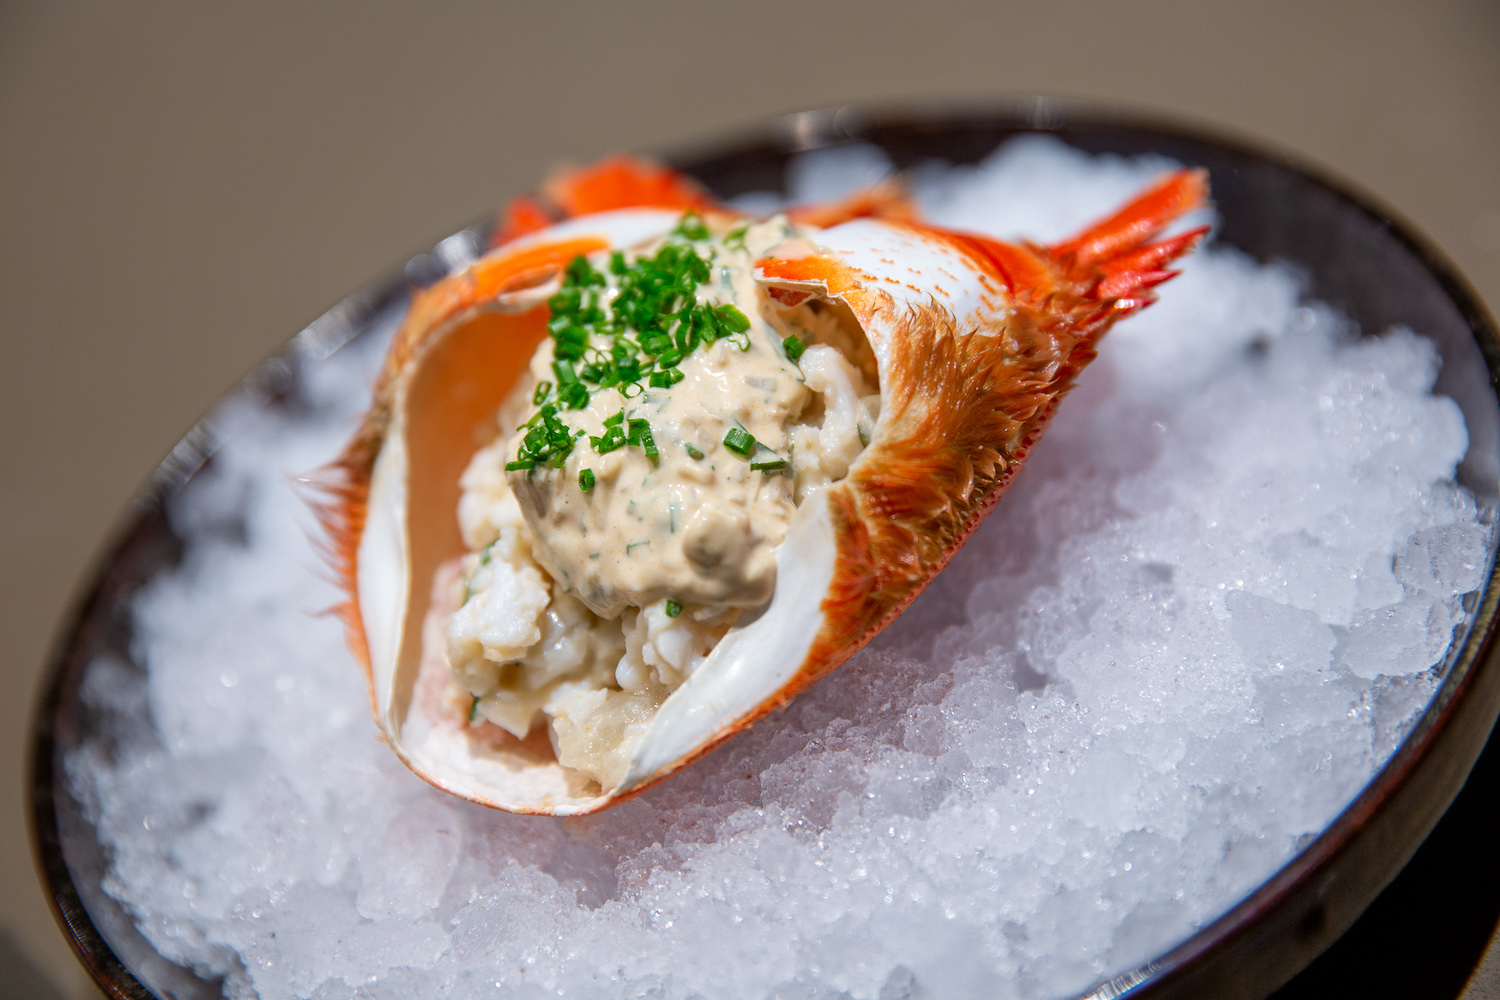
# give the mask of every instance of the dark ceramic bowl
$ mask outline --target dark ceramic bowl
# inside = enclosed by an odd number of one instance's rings
[[[1403,323],[1433,339],[1445,360],[1437,391],[1455,398],[1467,419],[1471,443],[1459,480],[1483,499],[1500,495],[1500,341],[1493,321],[1458,274],[1429,244],[1368,199],[1277,154],[1176,126],[1142,122],[1039,99],[961,112],[879,114],[851,109],[805,113],[774,122],[763,134],[672,158],[721,196],[782,187],[787,159],[802,150],[859,141],[877,144],[902,168],[936,157],[959,163],[977,161],[1011,135],[1046,131],[1087,152],[1132,155],[1154,152],[1209,169],[1223,225],[1218,238],[1262,260],[1288,260],[1306,272],[1311,295],[1336,305],[1370,333]],[[1262,998],[1272,994],[1345,933],[1412,857],[1464,784],[1500,711],[1500,669],[1491,655],[1500,585],[1493,573],[1473,606],[1470,633],[1450,651],[1434,701],[1387,765],[1334,822],[1283,869],[1230,911],[1169,953],[1091,990],[1090,998]],[[102,714],[83,705],[77,695],[90,664],[103,652],[130,663],[131,597],[152,575],[173,564],[182,550],[163,513],[163,504],[211,455],[214,443],[200,426],[178,445],[136,501],[61,632],[33,724],[32,819],[38,863],[61,926],[82,961],[112,997],[219,997],[220,983],[204,980],[158,956],[101,884],[110,859],[80,805],[69,796],[60,761],[86,736],[151,725],[141,710]],[[267,407],[282,405],[306,366],[367,331],[378,311],[404,297],[409,280],[434,277],[459,241],[478,246],[489,225],[481,223],[327,313],[249,378]],[[1392,955],[1362,956],[1357,946],[1343,967],[1314,967],[1333,989],[1303,987],[1327,995],[1358,993],[1358,969],[1370,959],[1388,968]],[[1478,907],[1480,947],[1495,907]],[[1472,965],[1478,950],[1455,959]],[[1450,850],[1437,863],[1453,866]]]

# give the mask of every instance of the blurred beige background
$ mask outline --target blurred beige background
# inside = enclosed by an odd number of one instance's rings
[[[0,3],[0,660],[0,910],[0,981],[19,953],[65,997],[91,994],[51,919],[30,864],[23,811],[26,726],[47,644],[72,591],[128,499],[181,434],[246,370],[340,298],[536,180],[550,162],[626,149],[651,150],[731,131],[780,113],[824,105],[1039,93],[1094,98],[1208,123],[1276,144],[1352,179],[1405,214],[1447,251],[1490,303],[1500,305],[1500,6],[1491,1],[1345,4],[1301,2],[963,3],[517,4],[260,3],[253,6],[147,4]]]

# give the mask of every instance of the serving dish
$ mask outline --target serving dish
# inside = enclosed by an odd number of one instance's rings
[[[672,158],[721,196],[779,188],[788,158],[800,151],[858,141],[874,143],[903,168],[931,158],[972,163],[1012,134],[1045,131],[1089,152],[1156,153],[1209,169],[1224,222],[1218,238],[1262,260],[1287,259],[1305,271],[1310,293],[1340,308],[1369,332],[1404,323],[1433,339],[1446,362],[1436,391],[1458,401],[1468,422],[1471,444],[1459,480],[1479,497],[1497,493],[1500,414],[1493,385],[1500,368],[1500,338],[1482,306],[1435,250],[1369,201],[1278,156],[1192,131],[1036,100],[995,108],[938,114],[877,114],[845,109],[792,116],[754,138]],[[1265,997],[1341,934],[1410,857],[1460,788],[1500,709],[1500,671],[1489,658],[1500,588],[1492,574],[1478,598],[1469,635],[1451,650],[1442,683],[1429,709],[1384,769],[1324,833],[1239,905],[1175,949],[1130,972],[1095,986],[1088,995]],[[60,761],[88,733],[144,723],[143,709],[98,716],[77,697],[89,666],[103,652],[130,663],[130,596],[155,572],[172,564],[181,552],[162,505],[213,454],[211,435],[201,426],[179,444],[138,500],[59,639],[35,722],[32,817],[41,868],[65,932],[96,979],[116,996],[216,996],[220,988],[159,957],[101,886],[109,861],[63,779]],[[324,316],[251,377],[251,388],[270,406],[281,405],[302,368],[368,330],[376,315],[405,296],[408,279],[430,279],[486,239],[487,223],[462,232]]]

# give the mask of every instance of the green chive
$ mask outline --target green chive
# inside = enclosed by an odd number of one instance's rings
[[[536,464],[534,460],[521,459],[520,460],[509,462],[505,467],[505,471],[528,471],[534,469]]]
[[[783,346],[786,354],[789,359],[795,362],[800,358],[806,349],[806,345],[795,335],[787,336],[783,341]]]
[[[649,385],[654,388],[667,388],[677,383],[685,377],[680,369],[670,368],[665,370],[652,373],[649,378]]]
[[[468,717],[468,722],[472,725],[477,721],[480,698],[477,696],[473,696],[473,700],[471,706]]]
[[[705,454],[691,444],[685,444],[685,448],[687,452],[694,460],[702,460]]]
[[[736,427],[729,430],[723,441],[726,448],[743,457],[749,457],[754,451],[756,447],[756,439],[742,428]]]
[[[750,321],[742,311],[732,304],[725,304],[717,307],[714,311],[715,315],[724,326],[736,333],[741,333],[747,331],[751,325]]]
[[[700,216],[692,212],[687,212],[681,219],[676,231],[690,240],[706,240],[710,235]]]
[[[560,289],[546,302],[551,311],[546,328],[553,341],[555,382],[539,382],[532,396],[538,411],[525,421],[525,440],[517,456],[518,468],[562,467],[581,433],[567,426],[558,415],[566,410],[587,408],[594,388],[612,388],[631,400],[650,388],[667,389],[685,377],[676,366],[698,348],[729,336],[741,351],[750,349],[751,318],[733,304],[714,305],[697,301],[698,290],[714,278],[714,250],[694,244],[714,237],[700,214],[689,210],[682,215],[670,238],[652,255],[629,260],[623,252],[614,251],[599,269],[581,254],[567,264]],[[658,456],[649,427],[634,429],[617,418],[589,441],[601,455],[630,443],[641,447],[650,459]],[[746,229],[742,225],[726,236],[727,243],[743,245]],[[741,443],[752,455],[756,444],[747,434]],[[789,357],[797,349],[788,343]]]
[[[579,485],[581,490],[585,492],[591,491],[595,483],[595,476],[591,469],[580,469],[579,476]]]
[[[752,470],[765,472],[779,471],[787,468],[788,464],[785,459],[777,458],[751,462],[750,467]]]
[[[665,603],[665,613],[670,618],[675,618],[679,616],[682,610],[682,605],[673,599],[667,599]]]
[[[658,452],[648,422],[644,419],[632,419],[628,421],[629,429],[628,443],[642,447],[644,452],[648,458],[654,459],[658,457]]]

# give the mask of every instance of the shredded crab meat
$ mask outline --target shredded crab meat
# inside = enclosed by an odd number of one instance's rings
[[[822,398],[821,422],[817,424],[805,423],[793,428],[790,435],[795,457],[796,495],[799,502],[812,493],[844,477],[853,461],[870,439],[879,407],[879,395],[870,393],[862,373],[834,348],[815,344],[806,351],[800,362],[807,386]]]
[[[698,669],[745,609],[767,601],[774,583],[774,551],[794,507],[845,475],[872,436],[880,402],[874,357],[852,313],[823,303],[777,306],[749,278],[749,260],[790,231],[783,220],[771,220],[745,234],[746,251],[716,253],[712,294],[734,303],[753,319],[747,351],[724,339],[682,360],[684,379],[669,392],[646,397],[660,454],[651,460],[637,447],[600,455],[580,445],[562,468],[507,474],[533,391],[553,367],[552,341],[542,342],[525,378],[499,411],[496,438],[475,453],[462,477],[458,519],[468,552],[456,569],[452,605],[459,607],[446,622],[446,650],[453,677],[473,698],[473,724],[493,723],[522,740],[538,725],[545,725],[558,761],[608,788],[617,785],[659,705]],[[613,574],[616,600],[601,600],[600,589],[557,565],[583,566],[622,525],[656,543],[623,549],[631,564]],[[761,447],[787,459],[787,469],[765,475],[719,445],[728,428],[750,427]],[[575,418],[588,433],[599,434],[605,418],[630,401],[612,390],[598,392]],[[657,538],[648,535],[652,503],[666,513]],[[586,466],[595,479],[590,492],[578,487],[579,471]],[[795,358],[780,345],[793,336],[805,349]]]

